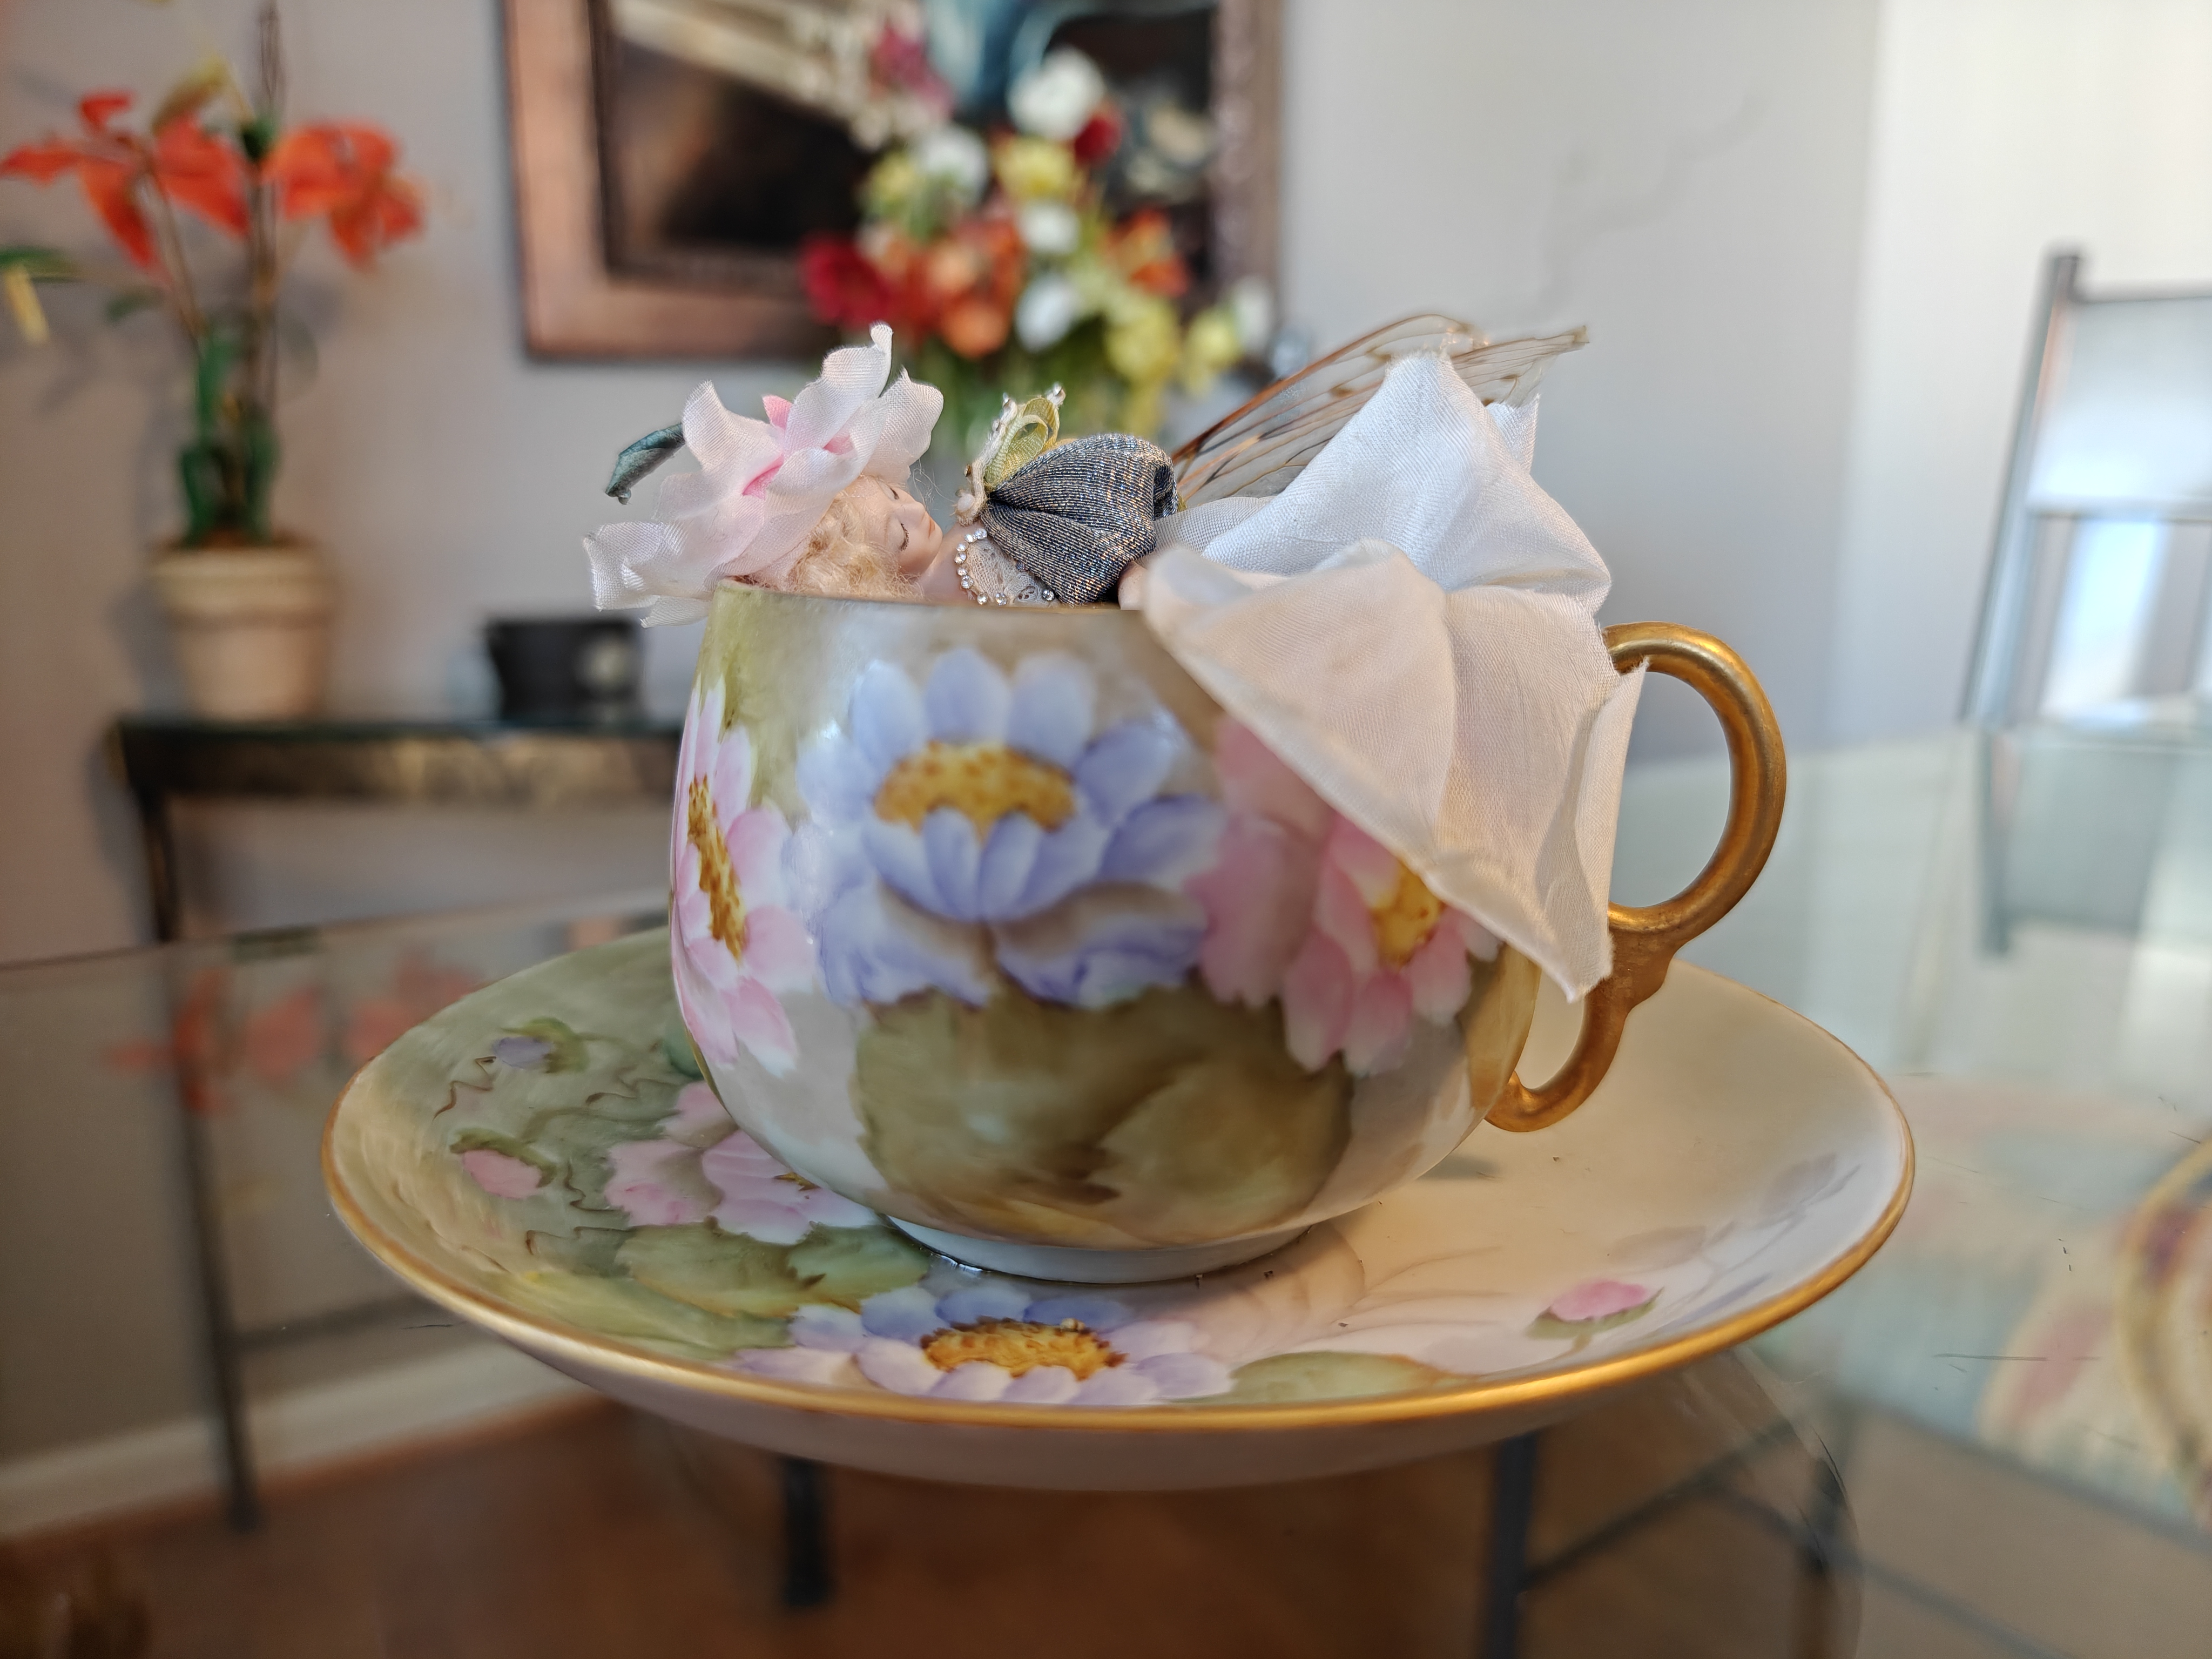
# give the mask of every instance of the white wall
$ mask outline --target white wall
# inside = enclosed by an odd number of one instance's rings
[[[486,613],[589,609],[580,537],[607,516],[598,486],[620,445],[668,419],[709,366],[566,368],[532,364],[522,356],[515,304],[497,5],[488,0],[288,0],[295,112],[366,118],[387,125],[432,190],[430,234],[392,253],[373,277],[356,280],[321,246],[303,259],[301,308],[314,323],[320,369],[286,409],[278,518],[327,544],[345,584],[335,695],[343,708],[440,712]],[[135,834],[97,756],[100,732],[117,711],[174,702],[174,681],[142,582],[145,549],[176,526],[167,465],[179,415],[174,353],[152,316],[110,331],[90,303],[56,301],[57,343],[34,352],[0,325],[0,564],[8,597],[0,625],[0,961],[113,946],[143,936]],[[127,0],[21,0],[0,18],[0,145],[69,123],[81,90],[122,84],[153,98],[212,44],[237,52],[247,43],[252,0],[152,9]],[[33,239],[89,250],[98,236],[72,185],[36,191],[10,180],[0,186],[0,242]],[[790,378],[777,370],[712,368],[732,404]],[[478,897],[508,896],[497,860],[479,860]],[[408,856],[435,855],[435,838],[417,838]],[[384,876],[387,895],[404,884],[404,869]]]
[[[2141,284],[2212,285],[2212,9],[2199,0],[1883,0],[1850,468],[1829,726],[1838,741],[1929,729],[1957,715],[2045,251],[2057,244],[2083,248],[2092,289]]]
[[[1405,311],[1435,306],[1504,330],[1586,322],[1592,344],[1547,378],[1535,471],[1587,531],[1616,576],[1604,621],[1656,618],[1697,624],[1736,644],[1762,677],[1793,743],[1820,738],[1828,675],[1826,605],[1835,568],[1872,66],[1874,0],[1552,0],[1539,7],[1491,0],[1290,0],[1285,274],[1288,307],[1328,342]],[[1680,750],[1710,740],[1710,721],[1686,695],[1650,697],[1639,720],[1638,752]]]
[[[1765,677],[1794,740],[1819,738],[1830,667],[1820,610],[1833,583],[1875,1],[1561,0],[1537,8],[1495,0],[1288,0],[1285,284],[1289,308],[1328,342],[1407,310],[1438,305],[1498,328],[1587,320],[1594,344],[1559,369],[1547,393],[1538,468],[1616,569],[1610,620],[1651,615],[1698,623],[1734,641]],[[431,234],[358,282],[321,252],[306,263],[322,368],[288,410],[280,517],[327,543],[347,582],[337,696],[354,708],[437,710],[484,612],[580,606],[587,598],[577,538],[602,517],[597,486],[612,450],[674,410],[702,368],[550,368],[523,360],[515,307],[495,0],[286,0],[299,112],[362,115],[389,125],[434,188]],[[173,360],[152,318],[113,331],[66,301],[55,307],[61,342],[39,353],[0,338],[0,556],[10,599],[0,623],[0,960],[129,943],[141,928],[135,844],[120,799],[98,765],[97,735],[115,712],[172,699],[164,651],[142,587],[143,550],[174,525],[167,461],[177,421]],[[251,0],[151,9],[121,0],[17,0],[0,18],[0,143],[65,121],[78,91],[120,82],[152,94],[203,49],[195,16],[218,46],[242,46]],[[0,240],[94,240],[74,192],[0,186]],[[1652,698],[1644,746],[1676,750],[1705,740],[1703,715]],[[782,376],[725,366],[716,374],[732,404]]]

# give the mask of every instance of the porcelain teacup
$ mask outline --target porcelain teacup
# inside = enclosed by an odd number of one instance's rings
[[[702,1068],[734,1118],[795,1175],[871,1207],[931,1248],[969,1264],[1045,1279],[1107,1283],[1176,1277],[1249,1259],[1425,1173],[1486,1118],[1509,1129],[1540,1128],[1580,1105],[1604,1075],[1629,1010],[1661,983],[1674,948],[1727,911],[1758,874],[1780,821],[1784,757],[1770,708],[1741,661],[1714,639],[1662,623],[1608,630],[1616,665],[1645,662],[1699,689],[1723,719],[1734,767],[1723,845],[1690,889],[1662,906],[1612,908],[1614,971],[1588,996],[1578,1045],[1553,1080],[1533,1091],[1513,1075],[1535,1004],[1535,965],[1434,896],[1410,870],[1330,807],[1176,664],[1136,614],[1105,608],[969,608],[811,597],[724,582],[714,593],[681,748],[672,844],[672,955],[680,1010]]]

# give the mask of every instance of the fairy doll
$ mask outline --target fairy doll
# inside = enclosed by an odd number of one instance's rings
[[[698,469],[664,477],[657,505],[665,517],[608,525],[585,541],[600,608],[646,607],[647,624],[696,620],[720,580],[817,595],[987,605],[1114,603],[1126,577],[1158,547],[1170,514],[1205,507],[1212,520],[1235,517],[1279,493],[1377,391],[1392,362],[1419,352],[1437,353],[1486,403],[1522,403],[1553,357],[1582,342],[1577,335],[1492,343],[1468,325],[1432,314],[1408,319],[1354,341],[1267,389],[1171,457],[1148,440],[1122,433],[1061,438],[1060,388],[1006,405],[957,495],[952,530],[944,531],[908,486],[912,467],[927,450],[943,396],[902,374],[890,383],[891,329],[877,324],[868,344],[832,350],[819,377],[792,400],[764,398],[764,421],[732,414],[708,382],[693,392],[680,422],[641,437],[619,456],[606,493],[626,504],[637,483],[679,451],[689,450]]]

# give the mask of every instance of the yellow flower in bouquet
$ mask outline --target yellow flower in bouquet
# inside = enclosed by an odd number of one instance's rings
[[[1194,396],[1200,395],[1224,373],[1241,361],[1247,355],[1243,333],[1232,307],[1222,304],[1206,310],[1192,319],[1184,335],[1178,378],[1184,391]]]
[[[1124,292],[1105,308],[1107,356],[1117,372],[1133,380],[1164,380],[1173,374],[1182,357],[1182,326],[1171,303],[1158,296]]]
[[[1016,202],[1066,199],[1074,195],[1084,177],[1069,145],[1030,136],[1014,136],[1001,139],[993,149],[993,168],[1001,187]]]
[[[1160,392],[1176,371],[1182,356],[1182,330],[1173,306],[1164,298],[1128,289],[1106,309],[1105,354],[1109,366],[1130,384],[1122,418],[1134,431],[1154,429],[1158,423]]]

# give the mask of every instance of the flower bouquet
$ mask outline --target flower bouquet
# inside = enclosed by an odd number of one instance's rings
[[[164,312],[178,331],[191,363],[190,430],[175,464],[185,518],[181,533],[155,565],[155,580],[175,629],[187,687],[201,713],[235,716],[299,714],[319,702],[331,597],[329,578],[311,550],[273,526],[270,499],[282,454],[276,426],[283,280],[312,222],[324,222],[339,253],[356,269],[368,269],[384,248],[419,231],[422,211],[416,185],[394,171],[398,148],[378,127],[345,121],[286,126],[281,54],[273,7],[263,10],[258,83],[250,94],[227,63],[214,58],[186,76],[157,104],[142,128],[122,124],[134,100],[128,91],[96,91],[80,100],[78,131],[51,134],[0,156],[0,174],[44,185],[72,176],[125,258],[120,269],[83,263],[52,247],[0,246],[0,286],[21,332],[35,344],[48,336],[37,283],[79,279],[109,288],[111,321],[143,309]],[[206,228],[241,246],[243,258],[217,271],[197,232]]]
[[[982,442],[1007,391],[1024,392],[1055,384],[1065,389],[1067,430],[1156,433],[1170,386],[1200,396],[1221,373],[1263,348],[1273,323],[1266,284],[1249,279],[1185,320],[1193,278],[1167,213],[1148,205],[1117,216],[1109,209],[1109,177],[1126,125],[1096,66],[1079,52],[1061,47],[1013,86],[1007,102],[1012,126],[986,135],[949,121],[888,152],[864,181],[858,234],[812,238],[801,250],[801,275],[816,314],[856,337],[887,321],[903,343],[905,368],[945,394],[945,438],[963,462]],[[1202,131],[1191,140],[1203,158]]]

